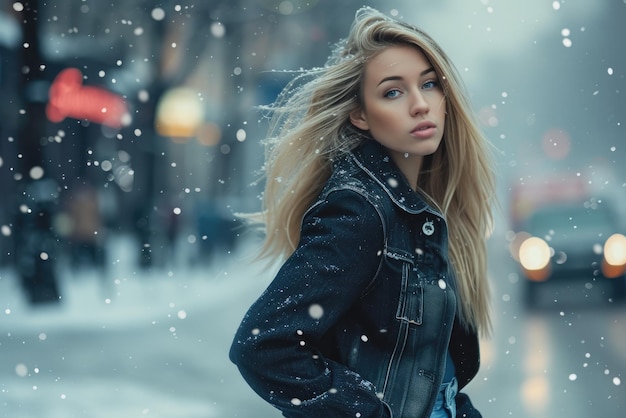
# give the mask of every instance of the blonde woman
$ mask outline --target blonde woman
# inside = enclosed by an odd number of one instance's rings
[[[448,57],[427,34],[408,24],[394,20],[370,8],[359,9],[348,37],[337,45],[327,65],[302,75],[284,90],[274,105],[265,169],[267,178],[263,217],[267,233],[262,255],[285,260],[273,281],[245,315],[232,344],[230,357],[251,387],[287,417],[359,417],[364,418],[481,417],[466,395],[459,392],[476,374],[479,367],[478,333],[489,333],[490,323],[485,241],[492,221],[491,205],[494,201],[494,180],[487,144],[476,124],[462,84]]]

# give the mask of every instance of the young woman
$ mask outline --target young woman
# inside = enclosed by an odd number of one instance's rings
[[[481,417],[466,395],[458,392],[476,375],[479,365],[478,332],[489,332],[490,324],[485,240],[491,227],[494,180],[487,144],[474,119],[461,80],[447,56],[427,34],[408,24],[393,20],[368,7],[359,10],[347,39],[339,43],[327,65],[302,75],[286,88],[272,108],[273,120],[267,153],[263,219],[267,233],[262,255],[285,259],[273,282],[246,313],[232,344],[230,357],[251,387],[287,417],[359,417],[364,418]]]

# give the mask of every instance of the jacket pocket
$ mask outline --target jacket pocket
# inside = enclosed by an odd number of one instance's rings
[[[411,275],[417,275],[413,270],[410,263],[404,261],[402,269],[402,278],[400,295],[396,315],[396,319],[406,322],[413,325],[422,325],[423,321],[424,305],[424,290],[423,281],[416,277],[412,280]]]

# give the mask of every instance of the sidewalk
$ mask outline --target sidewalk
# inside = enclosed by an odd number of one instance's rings
[[[36,307],[28,306],[14,271],[0,268],[0,418],[137,418],[148,417],[171,418],[272,418],[279,416],[279,412],[263,402],[245,383],[228,357],[228,350],[237,326],[247,308],[271,281],[271,272],[261,273],[261,266],[250,262],[254,244],[245,244],[234,254],[211,266],[173,266],[168,269],[141,270],[128,256],[133,253],[132,241],[122,238],[111,243],[113,264],[106,275],[88,269],[60,274],[63,299],[59,305]]]
[[[14,269],[0,269],[0,333],[63,328],[90,328],[94,326],[132,327],[145,325],[147,321],[170,315],[184,319],[186,311],[209,305],[230,303],[242,290],[260,293],[269,282],[271,276],[259,277],[260,266],[251,264],[254,248],[247,242],[236,253],[220,260],[219,265],[209,266],[193,266],[183,265],[145,270],[135,265],[130,255],[136,253],[130,238],[122,237],[112,241],[109,247],[111,251],[109,271],[105,273],[85,268],[73,271],[62,267],[59,276],[62,299],[58,305],[40,306],[30,306],[27,302]]]

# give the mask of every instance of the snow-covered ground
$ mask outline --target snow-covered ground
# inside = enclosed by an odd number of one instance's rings
[[[26,302],[12,270],[0,269],[0,418],[231,418],[278,418],[280,414],[251,391],[228,358],[228,352],[235,330],[245,311],[271,280],[273,271],[250,261],[257,243],[249,241],[233,254],[206,265],[188,263],[183,256],[166,267],[144,271],[134,262],[135,247],[132,240],[121,237],[110,242],[111,254],[106,273],[85,269],[73,271],[62,268],[62,303],[57,306],[32,308]],[[522,310],[520,282],[511,280],[513,265],[504,257],[505,245],[494,245],[491,272],[495,285],[494,300],[495,322],[493,337],[482,344],[483,361],[480,373],[466,389],[485,417],[536,418],[555,417],[585,418],[598,413],[602,416],[623,416],[626,331],[626,310],[625,306],[601,307],[575,305],[531,313]]]
[[[253,243],[246,243],[237,252],[208,265],[173,264],[168,268],[140,269],[133,260],[134,248],[132,240],[121,237],[110,242],[111,253],[108,271],[104,273],[91,269],[69,270],[63,267],[60,275],[62,299],[60,305],[33,307],[28,305],[14,271],[0,268],[0,417],[12,418],[125,417],[277,417],[275,409],[266,405],[250,391],[228,359],[227,352],[237,325],[247,307],[267,284],[272,276],[259,274],[259,265],[250,262]]]
[[[146,320],[165,315],[183,315],[186,310],[230,300],[238,294],[242,288],[251,285],[245,279],[253,274],[258,279],[253,282],[268,284],[259,275],[258,265],[252,264],[253,250],[248,242],[236,254],[226,254],[214,264],[193,266],[186,263],[176,263],[164,268],[141,269],[135,262],[136,246],[129,237],[117,237],[110,242],[108,267],[106,272],[88,268],[80,268],[73,271],[67,267],[61,267],[59,277],[62,299],[59,305],[32,307],[27,303],[15,272],[11,269],[0,269],[0,306],[1,312],[0,331],[49,329],[73,327],[77,329],[98,326],[132,327],[144,324]]]

